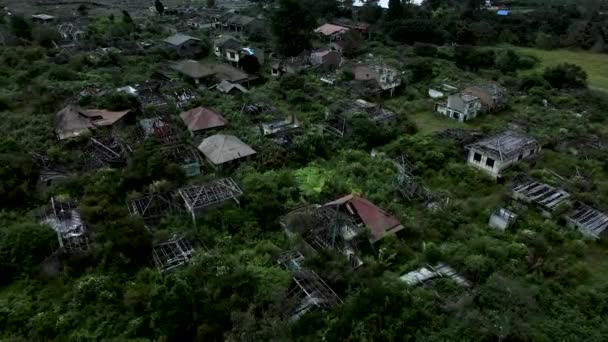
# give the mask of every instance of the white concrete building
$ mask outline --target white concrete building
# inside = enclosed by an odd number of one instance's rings
[[[463,92],[449,95],[447,99],[447,103],[438,103],[435,108],[438,113],[458,121],[462,122],[470,120],[476,117],[481,108],[481,102],[478,97],[468,93],[461,93]]]
[[[539,154],[541,148],[536,139],[519,132],[513,131],[507,131],[480,141],[467,147],[469,151],[467,162],[470,165],[484,171],[494,178],[500,177],[502,171],[515,164],[523,160],[532,158]]]

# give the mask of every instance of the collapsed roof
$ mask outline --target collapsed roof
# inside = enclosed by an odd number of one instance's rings
[[[468,148],[477,150],[494,159],[503,161],[512,159],[521,154],[525,151],[531,149],[537,149],[541,147],[536,139],[518,131],[507,130],[507,131],[501,133],[482,140],[474,144],[468,146]]]
[[[326,204],[323,206],[335,206],[341,208],[343,212],[349,214],[359,222],[363,223],[371,232],[371,241],[374,242],[378,241],[387,235],[396,233],[404,228],[396,217],[389,214],[366,199],[350,195],[346,196]]]

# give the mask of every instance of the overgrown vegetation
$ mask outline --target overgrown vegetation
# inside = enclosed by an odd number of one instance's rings
[[[128,12],[96,18],[86,27],[82,50],[72,53],[55,46],[55,33],[18,15],[3,17],[0,26],[16,38],[0,51],[0,338],[10,340],[78,340],[263,341],[267,340],[336,341],[452,340],[475,341],[606,341],[608,297],[606,241],[588,241],[556,217],[548,218],[532,207],[522,212],[515,225],[504,232],[488,228],[488,217],[495,208],[507,204],[510,182],[520,173],[565,188],[575,197],[605,212],[608,208],[608,149],[588,146],[583,138],[595,137],[606,143],[608,99],[604,92],[586,88],[597,74],[573,60],[546,64],[543,55],[521,46],[552,49],[565,47],[605,52],[607,16],[598,14],[604,3],[515,1],[510,16],[500,17],[482,7],[483,1],[428,0],[421,7],[391,0],[388,11],[368,4],[360,9],[358,19],[370,22],[371,39],[363,41],[354,61],[371,54],[396,67],[405,84],[391,97],[386,93],[365,98],[394,111],[398,118],[389,124],[372,123],[365,115],[356,114],[349,120],[349,134],[340,140],[322,133],[320,126],[335,104],[355,99],[350,72],[339,72],[336,87],[323,83],[316,72],[285,76],[278,80],[269,77],[269,64],[241,66],[260,77],[249,94],[227,96],[205,88],[192,89],[196,96],[185,108],[202,105],[223,113],[229,123],[223,132],[235,135],[258,151],[256,158],[221,172],[205,166],[201,175],[187,179],[179,166],[167,161],[157,140],[133,145],[126,166],[82,173],[84,137],[59,143],[52,126],[54,115],[67,103],[118,110],[134,109],[137,119],[151,116],[136,98],[113,91],[119,87],[138,84],[151,78],[156,68],[178,57],[156,46],[135,51],[100,51],[109,47],[163,39],[170,34],[162,28],[177,23],[160,0],[154,3],[157,14],[142,19]],[[278,221],[283,214],[304,204],[328,202],[347,194],[361,195],[399,218],[405,229],[364,251],[364,266],[353,270],[343,256],[328,251],[307,255],[305,266],[315,271],[344,302],[330,310],[311,312],[292,323],[283,306],[291,275],[276,263],[276,253],[293,247]],[[239,203],[212,210],[194,224],[188,215],[166,215],[156,229],[149,231],[140,219],[129,214],[125,201],[150,191],[165,191],[189,183],[200,183],[224,175],[232,176],[245,192]],[[434,135],[443,128],[464,128],[490,134],[512,125],[540,140],[544,153],[534,166],[522,163],[509,170],[504,185],[465,165],[465,150],[455,142]],[[328,44],[311,34],[316,25],[337,17],[353,16],[335,1],[282,0],[248,10],[267,16],[274,35],[263,40],[282,55],[293,56],[307,49]],[[442,82],[460,86],[489,79],[507,87],[510,95],[508,108],[464,124],[433,113],[434,101],[427,96],[428,87]],[[52,196],[77,199],[94,241],[94,251],[80,255],[57,255],[57,234],[39,221],[40,210]],[[153,243],[176,234],[204,243],[188,265],[163,275],[150,262]],[[270,104],[281,118],[294,114],[306,131],[283,147],[260,135],[257,125],[277,118],[274,113],[251,116],[239,110],[246,103]],[[414,174],[428,189],[449,199],[446,206],[433,209],[422,201],[404,199],[399,192],[396,169],[389,158],[406,154]],[[473,284],[468,290],[445,278],[419,287],[408,286],[398,279],[403,273],[441,261],[451,264]],[[69,179],[48,188],[37,182],[40,170],[32,158],[33,151],[66,168]],[[178,109],[171,105],[167,113],[189,145],[201,142],[182,127]],[[105,95],[80,95],[88,87],[104,91]],[[135,124],[131,122],[119,133],[129,139]],[[218,7],[222,2],[206,1],[205,6]],[[175,87],[188,87],[187,83],[175,79]],[[208,33],[191,32],[205,41]]]

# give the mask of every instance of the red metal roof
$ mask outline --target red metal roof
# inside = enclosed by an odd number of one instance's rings
[[[180,116],[188,128],[192,132],[218,127],[225,126],[227,121],[222,115],[212,110],[202,107],[198,107],[191,110],[181,113]]]
[[[358,197],[352,195],[348,195],[325,205],[332,205],[345,206],[350,212],[354,212],[367,227],[371,230],[372,242],[375,242],[381,239],[388,234],[395,233],[404,228],[396,217],[389,214],[366,199]]]

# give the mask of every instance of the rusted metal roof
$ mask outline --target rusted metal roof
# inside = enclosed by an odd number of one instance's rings
[[[333,206],[331,205],[344,206],[346,210],[348,210],[350,214],[356,216],[370,229],[373,243],[383,238],[388,234],[395,233],[404,228],[396,217],[389,214],[366,199],[350,195],[349,195],[328,203],[325,206]]]
[[[198,107],[182,113],[181,112],[180,116],[187,127],[189,131],[193,132],[212,128],[225,126],[227,122],[225,118],[221,114],[214,111],[210,109],[202,107]]]

